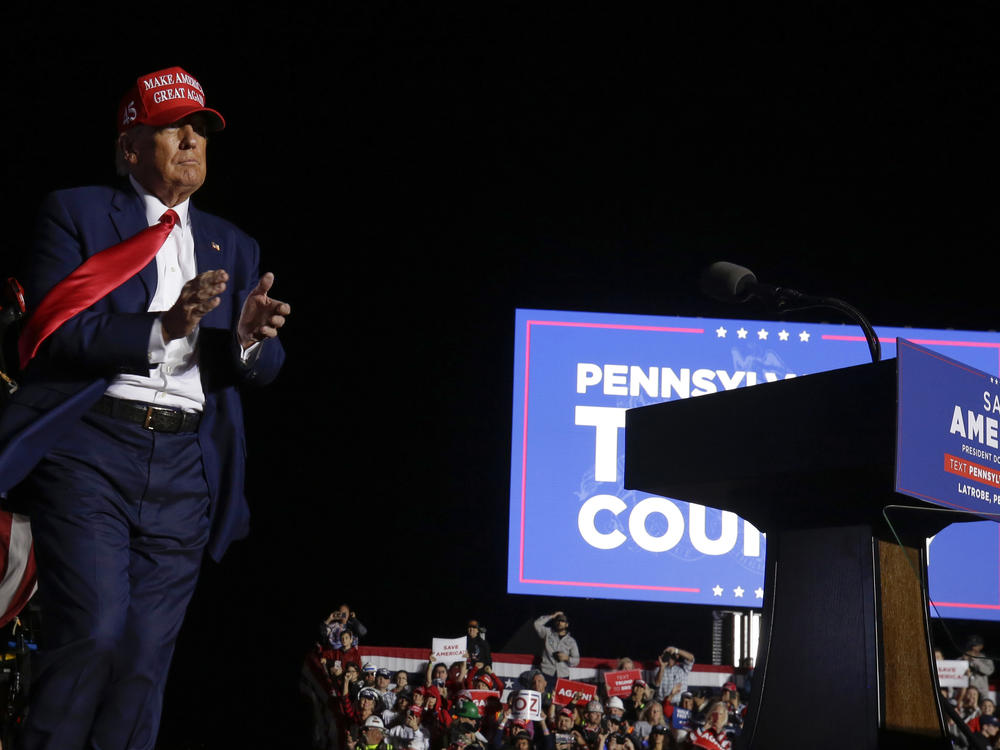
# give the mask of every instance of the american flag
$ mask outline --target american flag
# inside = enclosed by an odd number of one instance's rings
[[[20,613],[37,588],[36,569],[29,519],[23,515],[0,510],[0,592],[0,627],[4,626]]]

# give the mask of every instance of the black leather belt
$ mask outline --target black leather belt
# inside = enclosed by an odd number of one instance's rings
[[[138,424],[148,430],[167,433],[192,432],[197,431],[201,418],[201,413],[189,412],[178,409],[154,406],[143,402],[120,399],[105,395],[90,409],[96,413]]]

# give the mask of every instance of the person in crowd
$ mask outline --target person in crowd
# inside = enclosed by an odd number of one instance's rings
[[[693,668],[695,659],[692,653],[670,645],[658,657],[658,668],[654,682],[656,686],[656,699],[662,703],[669,701],[675,705],[679,702],[681,693],[687,689],[689,675]]]
[[[541,671],[545,674],[549,689],[553,687],[557,678],[570,678],[570,668],[579,665],[580,654],[577,642],[569,632],[569,620],[561,610],[551,614],[543,615],[536,619],[534,623],[535,631],[543,641],[543,648],[541,656]]]
[[[721,699],[726,705],[729,715],[727,730],[731,736],[737,736],[740,732],[742,728],[743,718],[746,711],[746,706],[741,701],[740,694],[737,685],[733,682],[728,682],[723,685]]]
[[[674,750],[678,745],[669,727],[660,724],[652,727],[650,732],[643,745],[644,750]]]
[[[340,633],[343,629],[349,628],[353,632],[355,645],[359,644],[361,639],[367,635],[367,628],[359,621],[354,613],[347,604],[342,604],[338,609],[333,611],[320,625],[320,641],[332,648],[337,648],[341,646]]]
[[[623,731],[617,730],[609,733],[605,741],[604,746],[605,750],[639,750],[629,735]]]
[[[726,725],[729,719],[727,709],[723,701],[715,701],[709,706],[703,725],[690,732],[688,737],[692,748],[706,748],[710,750],[731,750],[732,742],[725,730]]]
[[[468,672],[465,682],[465,686],[470,689],[487,690],[495,690],[502,693],[505,688],[503,680],[494,674],[490,665],[485,665],[480,668],[474,667]]]
[[[359,692],[356,700],[351,700],[349,694],[342,693],[340,697],[340,706],[342,717],[342,734],[348,743],[352,738],[356,743],[360,740],[367,721],[371,718],[378,719],[379,726],[384,730],[384,725],[378,714],[379,693],[373,688],[364,686]]]
[[[964,689],[958,701],[957,711],[958,713],[973,733],[978,732],[980,727],[979,690],[975,687],[970,685]]]
[[[654,727],[665,723],[663,705],[654,700],[647,703],[633,724],[633,736],[639,740],[643,740],[650,735]],[[626,709],[626,716],[629,714]]]
[[[672,737],[679,742],[686,739],[689,731],[694,725],[696,710],[694,694],[690,691],[684,691],[681,695],[681,699],[677,707],[669,703],[665,704],[664,713],[671,730]]]
[[[339,648],[328,651],[324,649],[324,654],[328,660],[339,660],[343,663],[351,662],[360,663],[361,661],[358,649],[355,642],[355,633],[349,628],[343,628],[339,634]]]
[[[986,715],[980,717],[980,733],[986,740],[989,747],[996,747],[996,743],[1000,734],[1000,721],[995,715]]]
[[[478,663],[484,666],[492,665],[492,655],[491,648],[485,636],[486,632],[477,619],[470,619],[467,624],[467,649],[470,666],[476,666]]]
[[[390,690],[398,695],[402,693],[412,693],[412,687],[409,680],[409,673],[405,670],[401,669],[396,672],[393,678],[393,682],[389,687]]]
[[[484,750],[487,745],[487,739],[479,731],[481,720],[478,708],[472,700],[459,699],[456,709],[452,714],[452,720],[448,728],[447,737],[447,747],[452,748],[480,748]]]
[[[453,702],[459,693],[465,689],[465,682],[468,672],[468,654],[466,651],[465,658],[452,664],[447,671],[445,687],[442,690],[442,695],[448,702]]]
[[[412,703],[411,695],[407,693],[396,694],[395,702],[391,708],[387,708],[382,711],[381,717],[387,730],[404,723],[407,716],[407,711],[411,707]]]
[[[969,685],[976,688],[980,696],[986,696],[989,692],[988,678],[994,671],[994,662],[983,655],[984,647],[984,642],[982,637],[978,635],[970,635],[965,644],[965,649],[959,659],[969,662]]]
[[[356,735],[349,736],[346,741],[347,750],[393,750],[393,746],[386,740],[384,726],[381,719],[377,716],[371,716],[366,719]]]
[[[385,709],[389,709],[393,708],[397,697],[396,693],[389,690],[392,673],[388,668],[376,668],[374,686],[380,695],[380,703]]]
[[[433,653],[431,653],[425,672],[425,686],[429,686],[434,685],[440,689],[445,687],[448,677],[448,666],[442,662],[434,663],[433,658]]]
[[[376,674],[378,670],[377,666],[371,662],[365,662],[361,668],[361,679],[364,686],[374,688],[376,679]]]
[[[424,704],[421,719],[422,726],[426,729],[431,739],[432,747],[437,747],[451,721],[451,717],[447,709],[447,705],[442,695],[442,690],[435,685],[430,685],[425,688]]]
[[[491,742],[491,748],[511,748],[516,744],[515,740],[520,733],[527,734],[529,747],[533,741],[533,724],[523,719],[516,719],[512,717],[511,703],[515,694],[512,694],[508,702],[501,711],[496,726],[497,731]]]
[[[625,710],[624,702],[618,696],[612,696],[605,702],[605,712],[608,717],[612,717],[620,722],[624,720]]]
[[[632,682],[630,695],[624,699],[623,703],[624,709],[624,719],[634,725],[639,719],[641,714],[650,702],[647,696],[647,685],[645,681],[638,679]]]
[[[980,717],[987,716],[996,716],[996,705],[994,701],[988,697],[984,697],[979,701]]]
[[[421,719],[422,709],[418,706],[413,705],[406,710],[403,722],[390,727],[387,733],[393,743],[400,746],[423,750],[430,750],[430,734],[422,724]]]

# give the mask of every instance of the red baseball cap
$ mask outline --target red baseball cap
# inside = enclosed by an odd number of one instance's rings
[[[207,115],[209,130],[216,131],[225,128],[225,121],[220,113],[205,106],[205,94],[199,82],[180,67],[172,67],[141,76],[136,80],[136,84],[123,97],[118,110],[118,132],[123,133],[139,123],[159,127],[175,122],[189,115],[200,112]]]

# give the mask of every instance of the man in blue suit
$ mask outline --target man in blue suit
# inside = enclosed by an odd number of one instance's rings
[[[243,492],[245,453],[239,386],[267,384],[275,377],[285,357],[276,336],[291,308],[269,296],[273,274],[258,275],[258,244],[232,224],[195,209],[189,199],[205,180],[207,135],[226,124],[217,111],[206,108],[200,83],[178,67],[140,77],[119,108],[119,165],[129,181],[120,188],[88,187],[53,193],[43,205],[36,241],[23,278],[30,309],[86,260],[156,224],[168,208],[177,219],[152,261],[105,296],[67,320],[44,339],[22,375],[22,386],[0,418],[0,490],[10,491],[10,507],[32,516],[44,634],[33,678],[31,703],[20,746],[27,748],[151,750],[155,746],[165,681],[176,638],[206,550],[216,559],[248,530],[248,511]]]

